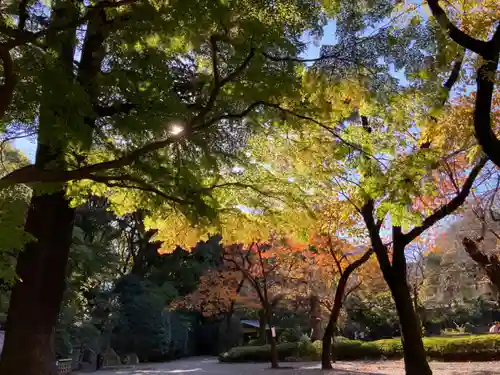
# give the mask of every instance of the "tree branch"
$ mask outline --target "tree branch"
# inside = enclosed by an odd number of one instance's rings
[[[369,233],[369,235],[373,250],[376,254],[378,260],[383,271],[391,269],[391,265],[389,257],[387,251],[387,246],[383,244],[382,240],[380,236],[379,229],[380,229],[375,221],[373,213],[374,209],[374,203],[373,199],[368,199],[366,203],[361,208],[360,212],[364,220]]]
[[[12,101],[15,86],[17,82],[16,76],[14,72],[14,66],[13,62],[12,57],[8,48],[3,45],[0,45],[0,58],[2,62],[4,78],[4,83],[0,87],[0,118],[4,118],[6,112]]]
[[[18,15],[19,19],[18,24],[18,30],[22,31],[25,28],[27,19],[29,18],[29,15],[27,11],[28,0],[20,0],[18,7]]]
[[[96,182],[102,183],[109,187],[113,187],[133,189],[153,193],[166,199],[167,200],[183,205],[188,204],[192,202],[167,194],[156,188],[152,185],[138,178],[129,175],[109,176],[92,175],[88,178]],[[123,182],[133,182],[135,185],[128,185]]]
[[[475,180],[486,163],[489,158],[483,157],[471,171],[460,191],[451,201],[434,211],[431,215],[426,218],[420,226],[414,228],[409,232],[400,236],[403,243],[407,244],[411,242],[429,228],[442,219],[457,210],[465,201],[471,190]]]
[[[488,42],[482,41],[474,38],[462,31],[451,22],[444,11],[439,4],[439,0],[427,0],[430,9],[434,17],[438,23],[441,27],[453,41],[465,48],[474,52],[482,56],[488,52]]]
[[[497,137],[492,128],[491,119],[491,111],[495,80],[499,60],[500,38],[500,25],[499,23],[495,37],[498,35],[498,40],[494,39],[496,44],[495,48],[492,48],[491,56],[487,60],[483,61],[477,72],[476,82],[477,84],[477,89],[474,113],[474,124],[475,136],[485,153],[493,162],[498,167],[500,167],[500,141]]]
[[[195,116],[191,123],[194,125],[206,117],[207,114],[211,111],[222,88],[228,83],[236,79],[248,66],[255,55],[255,49],[251,48],[249,53],[240,65],[232,72],[225,77],[221,79],[218,65],[216,41],[217,41],[217,37],[215,36],[210,37],[212,53],[212,66],[214,78],[213,86],[207,102],[196,116]],[[204,124],[200,127],[206,127]]]
[[[449,93],[453,87],[456,83],[459,77],[460,71],[462,67],[463,62],[465,55],[464,51],[461,51],[458,56],[454,60],[452,69],[450,73],[450,75],[447,80],[443,85],[443,88],[447,90]],[[441,104],[444,105],[446,102],[447,98],[448,97],[444,98]]]
[[[105,106],[95,105],[93,109],[98,117],[109,117],[113,116],[117,114],[128,114],[133,110],[138,108],[138,105],[131,103],[117,103],[109,106]]]

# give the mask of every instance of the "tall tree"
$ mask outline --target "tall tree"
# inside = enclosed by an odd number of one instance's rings
[[[363,67],[353,66],[349,61],[339,70],[337,65],[327,63],[331,54],[342,52],[341,45],[324,47],[316,65],[309,71],[303,86],[303,97],[301,103],[286,103],[281,106],[289,121],[309,121],[308,133],[291,131],[285,136],[276,136],[274,143],[261,147],[267,151],[260,151],[276,170],[292,177],[309,188],[309,195],[324,194],[314,207],[321,207],[321,202],[330,199],[343,199],[353,204],[365,222],[367,233],[385,279],[391,291],[400,319],[407,374],[430,374],[416,315],[408,284],[405,248],[435,224],[458,209],[465,201],[487,160],[479,154],[471,137],[440,137],[432,129],[441,129],[455,103],[447,103],[448,95],[459,79],[462,55],[456,53],[419,60],[418,56],[401,56],[405,45],[411,44],[418,55],[429,49],[431,56],[448,48],[448,44],[439,39],[430,24],[415,16],[399,25],[383,28],[368,40],[375,52],[368,57],[364,37],[355,36],[362,30],[362,12],[348,8],[345,15],[357,20],[352,29],[341,28],[340,37],[357,39]],[[396,66],[407,69],[407,78],[413,85],[399,85],[379,59],[396,62]],[[439,180],[448,181],[448,189],[443,193],[438,184]],[[285,156],[294,158],[294,163],[285,163]],[[425,34],[433,43],[422,40]],[[448,173],[451,166],[458,174]],[[444,73],[448,73],[445,82],[441,82]],[[380,47],[382,56],[375,54]]]
[[[13,171],[0,179],[3,188],[17,184],[37,184],[26,217],[25,231],[37,240],[28,243],[18,258],[16,272],[24,282],[15,284],[10,302],[7,333],[0,363],[0,374],[55,374],[53,332],[64,290],[64,280],[75,214],[69,199],[87,191],[90,183],[95,193],[110,196],[114,206],[130,212],[146,206],[161,207],[165,219],[181,209],[188,218],[203,217],[213,219],[218,203],[211,197],[222,171],[229,173],[247,137],[274,115],[262,110],[260,102],[282,97],[297,82],[294,62],[276,62],[265,57],[285,54],[295,56],[305,47],[300,38],[304,30],[318,32],[323,22],[321,5],[313,1],[270,1],[257,4],[252,0],[174,2],[160,3],[144,1],[98,1],[87,4],[56,0],[50,3],[15,1],[3,7],[0,25],[0,54],[3,70],[0,106],[3,130],[13,124],[20,124],[26,132],[36,131],[37,147],[35,163]],[[116,194],[119,189],[134,190],[129,194]],[[241,121],[245,117],[260,119]]]

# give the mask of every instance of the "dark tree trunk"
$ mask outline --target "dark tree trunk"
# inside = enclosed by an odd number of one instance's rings
[[[261,309],[258,311],[259,319],[259,337],[263,342],[265,344],[267,342],[266,329],[265,330],[266,324],[266,318],[265,313],[263,309]]]
[[[0,363],[0,375],[55,375],[54,331],[57,321],[65,287],[66,268],[72,239],[75,210],[71,208],[65,196],[65,185],[52,184],[50,192],[34,194],[31,200],[25,224],[25,231],[33,237],[33,241],[28,243],[18,257],[16,271],[20,279],[15,285],[12,291],[8,313],[6,335]],[[104,9],[94,9],[89,19],[77,74],[75,76],[74,59],[76,44],[76,26],[69,26],[59,33],[48,34],[45,41],[51,51],[57,57],[42,78],[42,94],[47,98],[66,94],[61,91],[60,79],[54,80],[49,74],[60,75],[64,82],[74,82],[76,78],[88,95],[91,103],[96,103],[99,91],[94,87],[96,83],[95,77],[99,74],[105,51],[104,46],[104,26],[108,25]],[[68,142],[67,136],[78,130],[79,138],[73,137],[72,142],[84,150],[91,146],[94,122],[97,117],[90,114],[82,120],[87,126],[84,133],[78,121],[74,123],[62,117],[58,103],[53,100],[42,100],[39,111],[38,144],[35,166],[41,169],[67,170]],[[51,24],[64,24],[79,17],[80,8],[75,2],[59,2],[51,10]]]
[[[419,331],[422,332],[422,320],[420,312],[421,310],[420,303],[419,305],[418,291],[417,287],[414,287],[412,293],[412,300],[414,308],[415,313],[417,320]]]
[[[384,276],[390,288],[395,303],[399,318],[401,331],[401,337],[404,353],[405,371],[407,375],[433,375],[427,360],[422,338],[419,320],[415,311],[409,288],[407,282],[405,272],[399,272],[393,268],[387,276],[385,271]]]
[[[347,283],[352,273],[369,260],[373,252],[373,248],[370,248],[359,258],[352,263],[348,265],[344,271],[339,269],[341,275],[335,294],[333,307],[330,316],[329,321],[325,330],[323,338],[322,351],[322,369],[332,369],[332,358],[335,362],[334,340],[337,329],[337,325],[344,300]]]
[[[311,337],[311,341],[313,342],[321,339],[321,320],[320,315],[321,317],[320,302],[318,296],[312,295],[310,298],[310,315]]]
[[[466,237],[462,241],[464,248],[470,257],[484,270],[488,277],[490,281],[495,287],[500,292],[500,261],[496,255],[489,256],[481,251],[479,245],[482,239],[475,241]]]
[[[276,337],[273,336],[272,331],[272,312],[270,308],[267,308],[265,313],[268,326],[269,329],[267,330],[268,334],[268,339],[270,344],[271,354],[271,368],[279,368],[279,359],[278,355]]]
[[[6,335],[0,365],[0,375],[55,375],[54,330],[57,320],[65,286],[65,273],[72,237],[74,209],[70,208],[63,189],[51,194],[34,196],[31,201],[25,228],[35,239],[26,245],[18,258],[16,270],[21,280],[13,287],[8,313]]]
[[[334,303],[326,329],[323,337],[322,354],[322,369],[332,369],[332,358],[335,362],[335,355],[333,346],[334,342],[334,338],[337,330],[337,324],[340,314],[342,307],[345,290],[347,282],[349,276],[344,273],[340,279],[335,294]]]

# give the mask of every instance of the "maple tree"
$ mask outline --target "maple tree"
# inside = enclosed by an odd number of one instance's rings
[[[222,257],[223,262],[221,266],[211,270],[200,278],[200,284],[196,291],[187,296],[180,301],[176,301],[172,306],[194,309],[208,316],[216,316],[222,314],[231,315],[234,311],[235,304],[237,303],[260,308],[260,330],[267,333],[267,340],[271,346],[271,364],[273,368],[278,368],[278,360],[276,344],[276,338],[268,327],[273,327],[273,311],[277,304],[284,299],[293,297],[286,292],[294,289],[289,285],[295,282],[296,271],[302,262],[301,254],[290,250],[290,246],[286,242],[271,238],[268,242],[255,242],[248,245],[239,244],[225,245]]]
[[[365,250],[355,246],[348,241],[367,242],[362,237],[362,232],[359,226],[357,217],[349,202],[332,199],[322,206],[321,210],[316,214],[317,220],[314,226],[313,234],[309,237],[309,245],[315,252],[312,257],[315,266],[320,268],[321,273],[315,272],[316,279],[312,284],[317,284],[319,280],[328,280],[326,294],[323,290],[323,303],[327,308],[329,315],[322,339],[323,343],[322,350],[322,369],[332,369],[331,358],[333,341],[337,331],[338,321],[344,301],[348,296],[362,284],[364,278],[358,269],[370,259],[373,252],[371,247]],[[303,267],[311,268],[311,262],[306,262]],[[316,295],[322,295],[315,290]],[[346,238],[341,240],[340,235]],[[310,340],[314,340],[312,334]]]
[[[362,282],[360,277],[356,277],[355,284],[349,287],[348,283],[351,277],[362,265],[368,261],[373,252],[371,247],[366,250],[356,250],[347,246],[345,242],[337,239],[333,238],[332,234],[315,239],[314,246],[326,250],[334,263],[334,269],[338,279],[335,287],[334,298],[329,310],[330,314],[323,336],[322,357],[322,369],[332,369],[331,358],[332,345],[337,329],[338,321],[343,304],[348,295],[354,291]]]

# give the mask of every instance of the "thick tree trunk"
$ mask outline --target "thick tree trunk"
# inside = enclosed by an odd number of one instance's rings
[[[405,371],[407,375],[432,375],[432,372],[427,361],[426,355],[422,339],[419,321],[416,313],[413,304],[405,273],[391,270],[389,277],[385,277],[388,283],[394,300],[399,317],[401,330],[401,337],[404,353]]]
[[[35,239],[26,245],[18,258],[16,270],[21,280],[13,287],[8,314],[6,335],[0,363],[0,375],[55,375],[54,330],[57,320],[65,286],[65,273],[72,237],[74,210],[70,207],[63,190],[51,194],[34,196],[31,201],[25,228]]]

